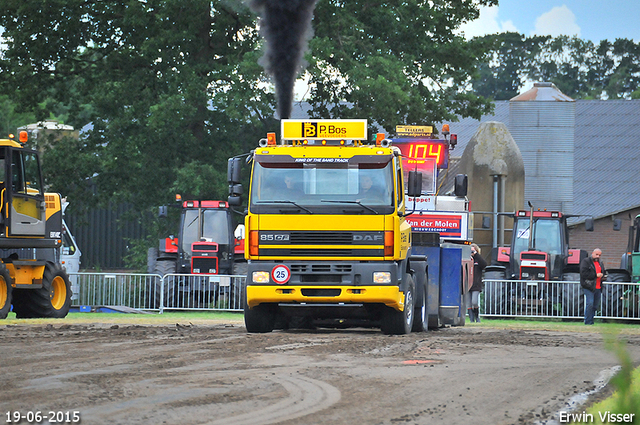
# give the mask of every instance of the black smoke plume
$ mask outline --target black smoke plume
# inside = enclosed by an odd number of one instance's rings
[[[312,35],[311,23],[316,0],[251,0],[250,5],[261,17],[260,25],[261,33],[267,42],[266,51],[261,63],[267,72],[274,80],[278,104],[277,110],[280,119],[290,118],[292,108],[294,85],[296,77],[302,66],[302,59],[307,47],[307,43]]]

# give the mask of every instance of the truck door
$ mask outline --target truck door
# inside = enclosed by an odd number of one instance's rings
[[[8,172],[7,192],[8,196],[7,200],[9,208],[8,216],[9,220],[8,236],[32,236],[45,237],[46,213],[39,163],[36,151],[9,149],[11,160]]]

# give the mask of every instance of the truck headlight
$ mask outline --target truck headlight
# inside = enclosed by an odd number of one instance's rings
[[[529,273],[527,272],[523,272],[522,275],[523,278],[525,278],[529,277]]]
[[[252,281],[255,283],[269,283],[270,276],[269,272],[265,271],[254,271],[252,274]]]
[[[387,284],[391,283],[391,273],[389,272],[374,272],[373,275],[373,281],[374,283],[383,284]]]

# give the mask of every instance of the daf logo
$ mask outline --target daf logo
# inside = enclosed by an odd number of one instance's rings
[[[384,236],[380,235],[353,235],[353,241],[360,242],[366,242],[364,241],[375,242],[382,241]]]

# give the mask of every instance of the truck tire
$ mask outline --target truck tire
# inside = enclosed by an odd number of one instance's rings
[[[584,295],[581,287],[579,283],[565,283],[561,294],[562,304],[562,315],[567,318],[580,318],[584,317]],[[562,276],[562,281],[567,282],[580,282],[580,272],[565,272]]]
[[[54,263],[48,263],[44,269],[42,287],[37,289],[29,289],[21,291],[20,301],[14,307],[17,317],[24,318],[42,317],[49,318],[64,318],[68,314],[71,303],[71,285],[68,276],[60,264]]]
[[[244,316],[245,326],[248,333],[265,333],[272,332],[275,325],[277,305],[267,304],[260,304],[250,309],[245,302],[244,309]]]
[[[403,311],[398,311],[390,307],[385,306],[382,317],[381,324],[381,329],[384,334],[400,335],[410,333],[413,327],[414,315],[414,287],[415,287],[413,279],[410,275],[407,275],[407,283],[404,295],[404,307]]]
[[[416,306],[414,309],[414,316],[412,328],[412,332],[423,332],[428,330],[429,324],[428,326],[427,303],[426,288],[421,291],[420,295],[417,295]]]
[[[247,262],[233,263],[232,274],[235,276],[243,276],[244,278],[236,277],[232,279],[230,290],[230,304],[228,308],[238,310],[242,309],[245,303],[245,285],[248,268]]]
[[[12,281],[9,273],[4,264],[0,264],[0,319],[5,319],[10,311],[12,302],[12,288],[11,283]]]
[[[416,266],[416,273],[414,274],[415,286],[415,300],[414,318],[412,330],[414,332],[423,332],[429,329],[427,310],[427,276],[424,272],[426,269],[426,262],[418,262]]]

